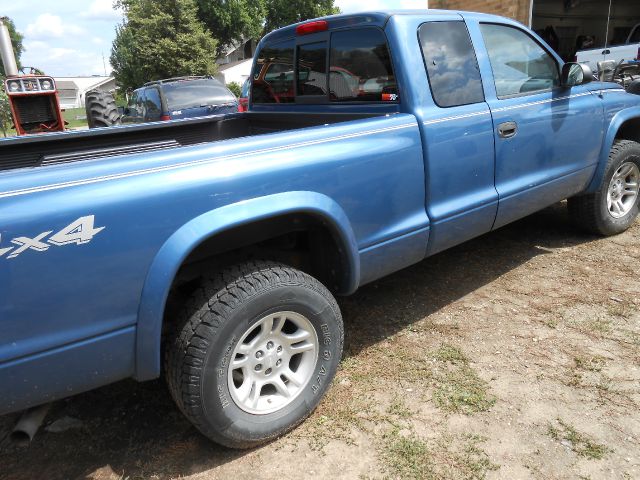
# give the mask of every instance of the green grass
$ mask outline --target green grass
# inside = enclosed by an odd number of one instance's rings
[[[554,426],[553,424],[549,424],[548,429],[548,433],[554,440],[559,441],[565,440],[569,442],[571,449],[580,456],[591,459],[602,459],[606,454],[611,452],[612,450],[606,446],[596,442],[588,435],[578,432],[574,427],[558,418],[557,420],[558,426]]]
[[[446,344],[441,346],[432,354],[433,358],[444,364],[440,370],[435,376],[435,386],[432,396],[435,403],[440,409],[452,413],[461,413],[469,415],[475,413],[488,410],[497,400],[489,393],[487,383],[479,377],[475,370],[470,366],[467,358],[461,350],[456,347]]]
[[[442,344],[433,354],[433,358],[440,361],[455,364],[468,364],[468,359],[460,349],[454,346],[446,344]]]
[[[595,372],[600,372],[604,366],[606,362],[605,358],[601,356],[594,356],[590,357],[580,356],[576,356],[574,359],[575,367],[583,370]]]
[[[433,459],[426,442],[414,436],[401,436],[396,429],[386,436],[385,461],[390,472],[396,474],[401,478],[406,479],[426,479],[435,478],[434,473],[434,464]]]
[[[479,480],[484,479],[489,471],[500,468],[491,462],[486,453],[481,449],[480,444],[486,440],[476,435],[461,435],[457,436],[445,435],[437,439],[428,441],[421,439],[413,433],[403,434],[398,428],[394,428],[384,436],[383,453],[383,459],[388,473],[393,478],[419,480]]]
[[[391,403],[387,409],[387,414],[403,419],[411,417],[413,413],[400,396],[396,396]]]
[[[65,129],[69,129],[87,126],[86,113],[84,108],[73,108],[71,109],[66,109],[63,113],[63,117],[67,123],[69,124],[65,126]],[[85,117],[82,119],[76,119],[76,117]]]

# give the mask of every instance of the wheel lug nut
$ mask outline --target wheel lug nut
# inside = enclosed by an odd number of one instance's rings
[[[259,351],[257,351],[255,355],[257,359],[258,358],[262,358],[264,354],[260,349]]]
[[[271,341],[269,341],[266,346],[268,350],[269,349],[272,349],[274,347],[274,343]]]
[[[268,375],[270,375],[272,373],[272,369],[270,368],[266,370],[265,369],[265,374]]]
[[[277,353],[281,353],[283,349],[282,346],[278,346],[277,349]]]
[[[260,371],[262,369],[262,365],[260,364],[258,364],[254,367],[256,371]]]
[[[282,361],[281,359],[277,360],[276,365],[276,366],[280,366],[282,362]]]

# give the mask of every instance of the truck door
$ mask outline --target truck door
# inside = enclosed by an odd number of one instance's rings
[[[485,91],[493,120],[496,154],[495,183],[499,196],[499,206],[494,229],[582,191],[592,176],[599,156],[603,135],[603,113],[601,100],[584,85],[568,88],[560,87],[560,62],[547,48],[528,32],[514,25],[487,23],[479,23],[476,38],[473,24],[471,30],[475,45],[484,43],[487,55],[483,59],[483,76],[488,87]]]
[[[479,67],[466,25],[460,15],[439,16],[442,20],[426,22],[419,26],[418,34],[432,98],[434,105],[424,108],[421,123],[426,166],[426,203],[431,225],[428,254],[434,253],[489,231],[493,223],[497,209],[497,193],[494,186],[494,150],[493,127],[488,106],[485,101]]]

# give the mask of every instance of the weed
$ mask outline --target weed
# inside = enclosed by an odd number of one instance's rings
[[[431,479],[436,478],[434,470],[435,466],[433,460],[426,443],[413,435],[408,437],[400,435],[399,429],[393,429],[390,434],[385,435],[386,445],[385,444],[384,458],[390,472],[395,474],[404,479]]]
[[[432,396],[436,405],[447,412],[470,414],[488,410],[495,402],[495,398],[488,393],[488,385],[481,379],[470,365],[468,359],[461,350],[453,346],[445,344],[439,347],[432,355],[434,359],[444,363],[444,372],[440,371],[434,376],[435,386]]]
[[[413,412],[408,408],[404,402],[401,397],[396,396],[390,405],[387,409],[387,414],[395,416],[404,419],[409,418]]]
[[[495,470],[499,467],[491,462],[488,456],[479,446],[485,439],[475,435],[445,435],[435,440],[427,441],[417,437],[414,433],[402,434],[399,428],[394,428],[384,436],[383,455],[388,471],[394,477],[405,479],[436,480],[449,479],[460,479],[479,480],[485,478],[488,471]]]
[[[437,406],[446,411],[454,413],[463,413],[469,415],[477,412],[486,411],[495,403],[496,399],[488,393],[487,385],[469,365],[464,365],[446,373],[438,379],[438,383],[433,393],[433,398]]]
[[[580,456],[592,459],[602,459],[608,453],[613,451],[604,445],[597,443],[588,435],[578,432],[574,427],[558,418],[557,421],[558,425],[557,427],[552,424],[548,425],[548,433],[555,441],[568,441],[571,449]]]
[[[454,346],[446,344],[442,344],[433,354],[433,358],[440,361],[449,363],[454,364],[468,364],[468,359],[460,349]]]
[[[595,372],[600,372],[605,364],[606,362],[606,358],[599,356],[587,357],[579,356],[575,356],[574,359],[575,367],[579,369]]]
[[[596,318],[589,321],[586,326],[589,330],[601,333],[602,334],[611,332],[611,326],[612,320],[604,318],[599,317],[601,318]]]
[[[615,302],[607,306],[607,311],[610,315],[620,317],[627,319],[634,313],[634,309],[632,305],[624,302]]]

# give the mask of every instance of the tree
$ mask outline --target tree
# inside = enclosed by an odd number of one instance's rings
[[[258,38],[262,32],[266,13],[265,0],[198,0],[198,15],[219,42],[216,56],[222,56],[226,49],[235,43],[250,38]]]
[[[275,29],[306,20],[319,17],[340,13],[340,9],[334,5],[334,0],[267,0],[267,10],[264,29],[265,34]]]
[[[0,83],[2,86],[0,89],[0,131],[6,136],[13,123],[8,96],[6,94],[3,87],[4,85],[5,75],[4,64],[0,58]],[[7,26],[12,43],[14,53],[18,67],[21,68],[20,59],[23,49],[23,35],[16,30],[14,22],[9,17],[2,17],[3,23]]]
[[[339,13],[339,8],[334,6],[334,0],[198,0],[198,15],[219,42],[216,56],[222,56],[227,48],[243,40],[254,38],[258,38],[274,29],[305,20],[318,17]]]
[[[125,18],[122,24],[116,28],[116,37],[113,41],[110,62],[119,85],[126,90],[139,87],[146,82],[175,76],[194,75],[210,75],[216,73],[215,54],[217,42],[198,19],[195,0],[120,0],[115,3],[123,9]]]
[[[2,17],[3,23],[7,26],[12,43],[13,48],[16,61],[18,68],[21,68],[20,59],[21,55],[24,50],[23,43],[23,35],[16,30],[14,22],[10,18],[6,17]],[[3,77],[5,74],[4,65],[1,58],[0,60],[0,73]]]

